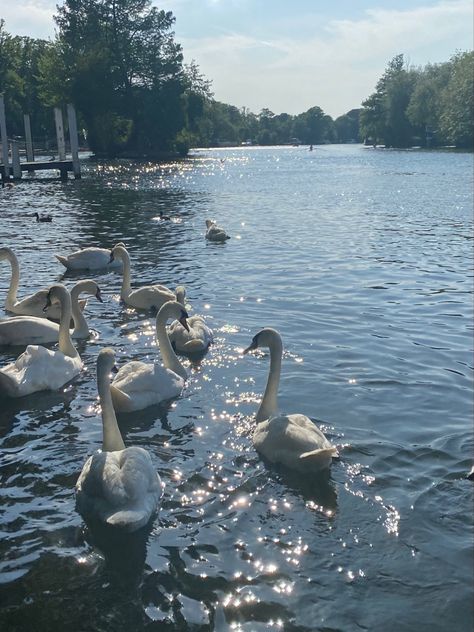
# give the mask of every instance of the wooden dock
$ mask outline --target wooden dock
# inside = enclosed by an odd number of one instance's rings
[[[20,162],[19,164],[21,171],[33,172],[41,170],[55,170],[59,171],[61,180],[67,180],[68,172],[73,172],[73,160],[55,160],[41,161],[36,161]],[[0,163],[0,175],[3,180],[7,179],[5,175],[5,166]]]
[[[58,108],[54,108],[57,143],[57,149],[58,159],[42,160],[34,160],[32,138],[29,115],[25,113],[24,118],[26,149],[26,161],[20,162],[20,148],[17,140],[8,141],[5,116],[4,99],[0,93],[0,145],[2,156],[2,162],[0,162],[0,174],[3,186],[10,178],[21,179],[23,170],[32,173],[40,170],[59,171],[59,176],[63,181],[67,180],[69,170],[73,173],[76,179],[81,177],[78,149],[77,123],[75,110],[72,104],[67,104],[67,115],[71,156],[70,160],[66,158],[66,148],[62,110]]]

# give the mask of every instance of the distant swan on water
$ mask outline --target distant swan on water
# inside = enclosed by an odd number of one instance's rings
[[[55,256],[62,265],[71,271],[83,270],[116,269],[120,269],[123,263],[119,260],[111,261],[111,250],[98,247],[88,247],[74,252],[68,256],[64,256],[56,254]],[[124,246],[123,242],[119,242],[116,246]]]
[[[206,232],[205,236],[207,240],[217,242],[223,242],[231,238],[230,237],[223,228],[220,227],[213,221],[207,218],[206,223]]]
[[[109,375],[114,367],[115,357],[112,349],[107,348],[100,350],[97,361],[97,383],[101,407],[103,436],[102,451],[91,456],[86,462],[76,484],[76,502],[78,511],[86,519],[93,519],[132,532],[146,525],[159,507],[163,489],[159,475],[154,467],[149,452],[143,448],[134,446],[126,448],[121,435],[114,410],[110,388]]]
[[[331,465],[332,458],[338,455],[337,449],[329,442],[321,430],[307,416],[300,414],[283,415],[278,413],[278,390],[280,378],[283,346],[280,334],[272,328],[265,328],[255,335],[249,347],[244,350],[244,354],[260,347],[267,347],[270,351],[270,368],[264,395],[256,415],[257,424],[252,437],[255,448],[269,461],[273,463],[280,463],[289,468],[303,472],[324,470]]]

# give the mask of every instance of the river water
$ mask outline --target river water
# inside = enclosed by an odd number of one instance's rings
[[[67,254],[80,247],[125,242],[132,258],[132,284],[185,284],[192,312],[205,314],[216,340],[203,360],[186,361],[190,376],[184,394],[174,402],[118,418],[126,444],[147,447],[166,486],[161,512],[149,529],[134,536],[90,531],[75,510],[74,484],[86,458],[101,445],[101,427],[95,378],[98,349],[113,346],[118,362],[155,357],[152,316],[127,309],[119,303],[120,275],[113,272],[88,274],[100,284],[105,303],[90,299],[85,312],[94,334],[78,345],[86,370],[61,391],[39,393],[16,400],[0,399],[0,628],[4,631],[266,630],[305,631],[471,631],[473,623],[472,482],[465,478],[473,462],[472,337],[472,254],[473,154],[375,150],[352,145],[308,148],[247,148],[194,151],[189,160],[162,165],[122,162],[98,164],[85,161],[81,181],[31,178],[0,192],[0,245],[13,247],[21,263],[20,296],[61,279],[70,287],[81,275],[66,275],[53,253]],[[302,412],[317,422],[341,451],[327,478],[293,476],[260,460],[251,443],[254,415],[265,385],[269,359],[266,353],[242,356],[241,351],[263,325],[279,329],[285,345],[279,402],[282,412]],[[233,236],[226,244],[207,244],[204,236],[207,217],[215,219]],[[0,266],[0,300],[2,304],[11,278],[7,261]],[[9,363],[22,349],[1,348],[1,364]],[[52,224],[36,224],[31,212],[52,213]],[[160,209],[173,220],[158,221]]]

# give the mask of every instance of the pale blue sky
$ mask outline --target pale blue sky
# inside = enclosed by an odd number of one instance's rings
[[[333,118],[359,105],[370,94],[388,62],[395,54],[403,53],[414,66],[445,61],[457,50],[471,50],[473,46],[473,0],[332,0],[153,0],[154,5],[173,12],[176,18],[175,30],[176,40],[182,44],[186,60],[194,59],[208,78],[212,80],[216,99],[241,107],[245,106],[258,113],[264,106],[276,113],[285,112],[297,114],[317,104]],[[5,19],[7,32],[47,38],[54,35],[53,14],[61,0],[0,0],[0,16]]]

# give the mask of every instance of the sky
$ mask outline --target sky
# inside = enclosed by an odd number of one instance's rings
[[[277,0],[153,0],[152,4],[173,13],[176,19],[174,28],[176,41],[182,45],[186,62],[195,61],[205,76],[211,80],[214,99],[240,107],[246,107],[256,113],[265,107],[276,113],[298,114],[316,105],[334,118],[356,107],[374,91],[375,84],[392,58],[401,52],[410,64],[417,66],[446,61],[458,50],[473,50],[473,0]],[[0,0],[0,17],[4,19],[7,33],[38,38],[55,38],[55,25],[52,17],[62,0]]]

